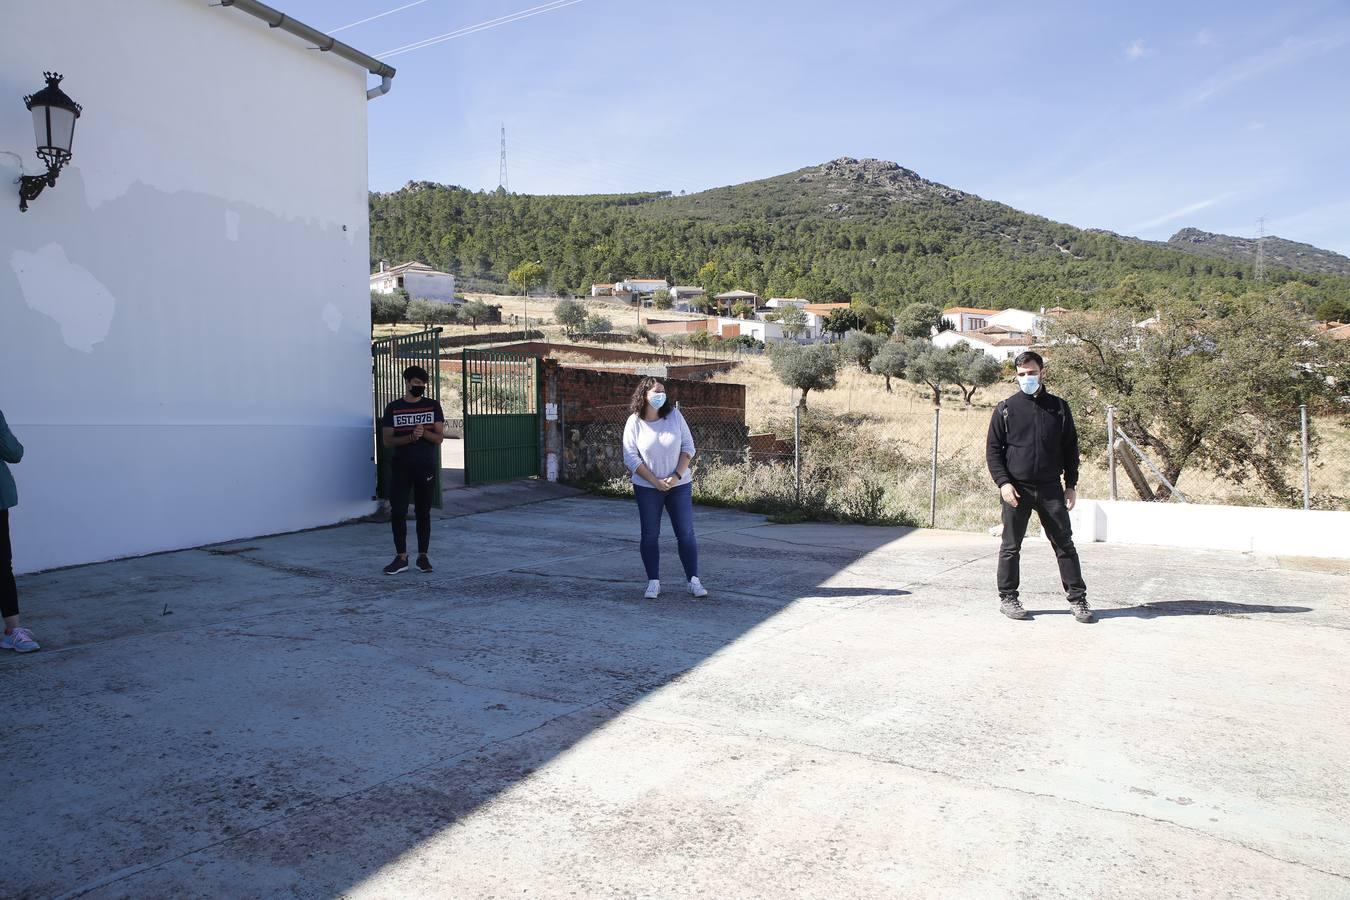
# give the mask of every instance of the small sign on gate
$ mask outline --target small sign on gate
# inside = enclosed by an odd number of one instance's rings
[[[480,373],[471,373],[469,377],[470,383],[475,384],[483,384],[483,375]]]

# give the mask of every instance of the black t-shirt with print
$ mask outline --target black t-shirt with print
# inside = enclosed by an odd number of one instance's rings
[[[381,419],[381,427],[392,428],[396,437],[410,436],[417,425],[427,426],[435,422],[444,422],[443,410],[438,401],[428,398],[419,398],[412,402],[400,397],[388,404]],[[393,457],[395,463],[439,467],[440,446],[427,440],[420,440],[412,444],[395,446]]]

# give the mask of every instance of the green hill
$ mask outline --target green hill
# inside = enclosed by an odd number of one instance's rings
[[[1312,274],[1330,274],[1350,278],[1350,258],[1305,243],[1295,242],[1272,235],[1264,238],[1264,253],[1267,267],[1282,267],[1296,272]],[[1168,239],[1168,245],[1193,254],[1236,261],[1254,266],[1258,239],[1212,233],[1193,228],[1184,228]]]
[[[916,301],[997,307],[1086,306],[1106,290],[1113,299],[1138,299],[1154,288],[1169,287],[1189,295],[1211,289],[1240,293],[1251,287],[1252,262],[1222,257],[1204,258],[1164,245],[1058,223],[924,179],[895,163],[844,158],[776,177],[677,197],[667,192],[624,195],[536,196],[478,192],[424,182],[412,183],[397,192],[371,195],[371,261],[418,259],[470,279],[504,282],[506,272],[524,259],[542,260],[554,291],[585,292],[591,283],[626,277],[662,277],[677,284],[699,284],[717,290],[741,288],[769,296],[800,296],[815,300],[858,300],[891,310]],[[1321,272],[1303,273],[1268,264],[1268,280],[1275,284],[1296,282],[1308,309],[1330,298],[1350,302],[1350,278]]]

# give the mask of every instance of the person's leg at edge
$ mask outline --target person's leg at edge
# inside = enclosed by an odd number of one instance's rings
[[[698,547],[693,524],[692,485],[686,484],[673,488],[664,495],[665,507],[669,514],[673,530],[676,536],[679,555],[687,580],[699,577],[698,558]]]
[[[1019,487],[1019,505],[1015,507],[1002,500],[1002,536],[997,569],[997,579],[998,591],[1001,599],[1017,599],[1020,582],[1020,552],[1030,518],[1033,502],[1030,492]]]
[[[17,586],[13,573],[12,550],[10,539],[8,508],[0,511],[0,614],[4,622],[4,633],[0,640],[0,649],[27,653],[41,648],[28,630],[20,625]]]
[[[649,582],[659,579],[659,542],[661,515],[664,506],[662,492],[655,488],[634,485],[634,492],[639,511],[640,523],[640,553]]]
[[[1038,494],[1037,511],[1043,528],[1056,554],[1063,588],[1070,603],[1085,601],[1087,591],[1082,574],[1080,559],[1073,541],[1071,523],[1062,488],[1053,488]]]
[[[431,533],[431,511],[434,494],[436,471],[432,468],[418,471],[414,476],[413,492],[416,520],[416,532],[419,556],[427,556]]]
[[[9,509],[2,509],[0,513],[0,613],[3,617],[5,634],[12,634],[15,629],[19,627],[19,612],[17,586],[13,572],[12,555],[9,527]]]

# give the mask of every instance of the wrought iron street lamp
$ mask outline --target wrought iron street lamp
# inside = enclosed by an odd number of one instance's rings
[[[41,90],[24,98],[25,105],[33,114],[37,146],[36,155],[49,165],[45,175],[20,176],[20,211],[26,211],[30,200],[35,199],[47,187],[54,187],[61,168],[71,160],[75,122],[81,114],[81,106],[64,93],[59,86],[63,76],[57,73],[45,72],[46,86]]]

